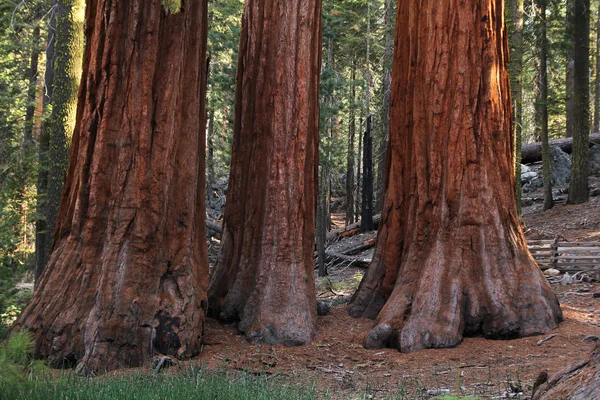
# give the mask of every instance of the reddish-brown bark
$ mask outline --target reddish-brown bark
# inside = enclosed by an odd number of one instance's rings
[[[207,0],[184,1],[182,11],[176,14],[165,13],[161,0],[140,0],[126,1],[88,0],[86,12],[86,44],[83,75],[68,173],[56,230],[54,248],[31,302],[18,320],[17,327],[31,330],[35,336],[37,356],[49,358],[54,365],[77,364],[80,372],[86,373],[144,364],[156,351],[186,357],[199,352],[206,306],[207,256],[205,241],[204,166],[204,115],[207,20]]]
[[[313,271],[319,107],[318,103],[319,75],[321,60],[321,0],[247,0],[244,9],[238,62],[234,137],[228,195],[223,224],[223,249],[211,278],[209,293],[209,306],[212,313],[223,320],[240,320],[239,329],[253,343],[281,343],[287,345],[300,345],[311,341],[316,332],[316,304]]]
[[[378,242],[374,260],[349,308],[350,315],[377,318],[377,326],[366,336],[365,345],[370,348],[390,346],[405,352],[426,348],[450,347],[459,344],[466,335],[482,334],[490,338],[509,338],[546,332],[556,327],[562,316],[557,299],[530,255],[518,220],[515,202],[509,84],[506,66],[508,53],[502,0],[424,2],[408,0],[399,0],[397,14],[396,47],[393,66],[390,141],[387,162],[387,187]]]

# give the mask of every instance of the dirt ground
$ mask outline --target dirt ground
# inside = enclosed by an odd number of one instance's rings
[[[319,317],[317,338],[310,346],[287,348],[280,346],[251,346],[231,327],[222,326],[217,321],[209,320],[206,327],[205,344],[201,355],[197,361],[214,369],[226,368],[255,373],[267,373],[302,382],[315,382],[320,391],[329,393],[334,398],[344,399],[359,398],[360,393],[368,393],[375,398],[384,398],[403,389],[409,398],[427,398],[427,392],[448,390],[454,394],[486,396],[492,398],[505,398],[517,393],[524,393],[520,398],[527,398],[539,373],[546,370],[549,374],[581,359],[594,348],[594,344],[582,340],[591,335],[600,335],[600,298],[594,298],[593,293],[600,293],[600,283],[555,287],[563,308],[565,320],[553,334],[558,335],[538,346],[537,342],[549,335],[506,341],[493,341],[480,338],[468,338],[456,349],[426,350],[406,355],[392,349],[373,351],[365,350],[361,344],[361,337],[373,324],[371,320],[350,318],[347,314],[344,305],[334,307],[331,315]]]
[[[432,393],[479,396],[487,398],[529,398],[536,377],[544,370],[551,374],[585,357],[595,346],[590,336],[600,336],[600,283],[591,282],[565,286],[553,285],[562,305],[565,320],[551,338],[538,346],[538,342],[549,335],[506,341],[493,341],[477,337],[467,339],[454,349],[426,350],[406,355],[392,349],[366,351],[361,344],[362,336],[374,325],[371,320],[350,318],[347,314],[345,303],[333,307],[331,315],[319,317],[317,338],[310,346],[287,348],[280,346],[252,346],[231,326],[224,326],[214,320],[207,321],[204,344],[201,356],[192,362],[205,365],[212,369],[231,369],[257,374],[265,374],[285,380],[315,384],[320,393],[328,393],[332,398],[343,399],[361,398],[365,393],[372,398],[387,398],[395,394],[404,394],[407,399],[429,398]],[[596,197],[588,204],[577,206],[558,205],[551,211],[543,213],[538,203],[524,209],[524,221],[529,239],[562,237],[571,241],[583,241],[600,240],[600,197]],[[364,269],[353,266],[330,266],[330,278],[317,280],[319,298],[338,299],[343,303],[357,286]]]

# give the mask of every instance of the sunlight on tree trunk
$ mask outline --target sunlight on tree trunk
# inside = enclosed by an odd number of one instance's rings
[[[392,81],[390,145],[387,162],[388,180],[377,247],[372,264],[352,300],[349,311],[352,316],[376,318],[377,324],[364,339],[366,348],[393,347],[405,352],[428,348],[457,346],[465,336],[481,334],[488,338],[505,339],[542,333],[557,327],[562,315],[556,296],[529,253],[516,211],[509,86],[506,68],[508,52],[502,0],[467,2],[452,0],[424,3],[400,0],[397,12],[396,45]]]

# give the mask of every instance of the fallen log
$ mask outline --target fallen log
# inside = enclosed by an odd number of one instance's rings
[[[206,218],[206,227],[208,231],[212,231],[218,233],[220,237],[222,233],[222,221],[213,220],[209,218]]]
[[[372,259],[372,255],[361,255],[359,254],[375,246],[376,242],[376,232],[374,231],[360,235],[348,240],[344,240],[337,242],[326,248],[325,253],[328,258],[334,261],[341,261],[353,263],[362,267],[368,267]]]
[[[350,237],[356,235],[360,233],[360,228],[361,222],[359,222],[352,224],[340,229],[332,231],[327,233],[326,237],[326,241],[329,242],[336,239]],[[381,215],[377,214],[373,216],[373,221],[375,230],[379,229],[378,228]]]
[[[541,161],[542,157],[541,152],[541,142],[535,142],[537,143],[526,144],[522,146],[522,164],[528,164],[536,162]],[[565,138],[561,139],[550,141],[550,146],[557,146],[561,148],[565,153],[571,154],[572,150],[572,138]],[[589,139],[590,147],[594,144],[600,144],[600,133],[590,134]]]
[[[596,348],[588,358],[575,364],[566,367],[560,371],[549,377],[545,371],[539,375],[534,386],[532,400],[550,400],[579,399],[583,400],[600,398],[600,346],[597,344]]]

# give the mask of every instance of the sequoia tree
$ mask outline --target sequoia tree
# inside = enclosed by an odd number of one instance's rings
[[[318,101],[321,58],[321,0],[246,0],[242,22],[237,75],[234,135],[227,202],[224,214],[222,251],[214,269],[209,288],[209,305],[211,313],[222,320],[239,320],[239,329],[252,343],[281,343],[285,345],[298,345],[310,342],[316,333],[316,303],[313,273],[319,109]]]
[[[204,165],[204,107],[206,70],[207,0],[184,1],[178,13],[171,1],[167,11],[160,0],[126,1],[88,0],[86,11],[86,49],[68,172],[54,236],[53,250],[30,303],[17,321],[16,329],[29,329],[35,337],[35,355],[49,358],[53,365],[75,365],[81,373],[110,370],[124,366],[138,366],[148,361],[155,351],[185,357],[199,353],[206,304],[207,256],[205,240]]]
[[[376,325],[365,338],[366,348],[394,347],[403,352],[458,345],[467,335],[482,334],[486,337],[502,339],[537,334],[556,328],[562,317],[557,299],[529,252],[519,223],[515,201],[511,102],[507,70],[508,50],[502,0],[418,2],[399,0],[397,13],[396,44],[392,77],[390,140],[387,162],[387,184],[377,249],[373,261],[349,307],[350,315],[376,318]]]

